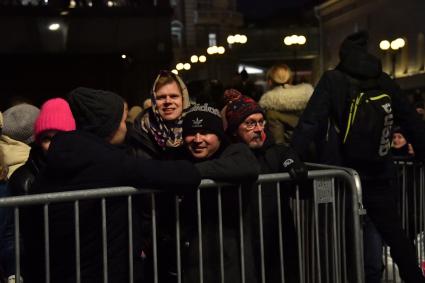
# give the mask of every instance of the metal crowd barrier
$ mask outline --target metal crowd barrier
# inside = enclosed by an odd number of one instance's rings
[[[246,203],[245,186],[241,185],[232,188],[227,184],[222,184],[204,179],[196,193],[195,199],[197,234],[197,267],[200,277],[193,282],[209,282],[203,272],[210,267],[205,265],[207,255],[203,255],[205,247],[202,243],[204,232],[203,208],[206,204],[201,196],[206,192],[215,194],[215,199],[209,199],[217,208],[218,227],[217,232],[219,247],[216,252],[220,263],[216,272],[221,283],[226,281],[225,251],[223,247],[223,223],[233,214],[239,219],[237,227],[239,248],[238,250],[240,282],[266,282],[267,270],[265,259],[264,227],[263,210],[263,195],[268,183],[276,183],[276,208],[278,212],[277,230],[279,259],[280,265],[280,282],[285,282],[285,273],[295,270],[284,270],[283,234],[281,193],[289,187],[295,188],[290,197],[290,204],[296,231],[298,261],[297,265],[299,282],[305,283],[316,282],[364,282],[361,216],[364,212],[361,201],[361,188],[359,179],[354,170],[309,164],[316,167],[309,171],[308,175],[312,182],[301,187],[292,183],[287,173],[260,175],[254,189],[255,193],[248,197],[255,199],[256,216],[259,221],[254,221],[260,239],[251,237],[245,231],[251,220],[245,218],[244,212],[252,203]],[[75,230],[76,282],[81,282],[79,240],[79,220],[84,216],[79,215],[79,204],[88,199],[99,199],[102,211],[102,231],[103,253],[103,282],[108,282],[107,265],[108,267],[106,221],[105,204],[108,199],[120,196],[127,196],[128,214],[127,218],[129,230],[128,246],[121,249],[129,249],[129,282],[133,282],[133,239],[132,235],[134,200],[135,194],[143,194],[149,198],[151,207],[150,211],[152,246],[152,283],[160,282],[159,260],[164,260],[158,250],[158,236],[157,225],[158,205],[156,199],[162,194],[151,190],[140,190],[130,187],[115,187],[87,190],[73,191],[4,198],[0,199],[0,207],[8,206],[14,209],[15,232],[16,282],[20,281],[22,271],[21,267],[20,226],[20,208],[29,205],[42,205],[44,213],[44,240],[45,262],[45,282],[51,282],[50,270],[54,262],[49,261],[49,206],[55,203],[69,202],[74,204],[74,220]],[[184,282],[185,262],[183,253],[182,232],[184,221],[181,211],[182,200],[180,196],[175,196],[173,217],[175,217],[174,237],[176,251],[175,258],[165,258],[176,266],[175,282]],[[233,211],[222,210],[222,195],[226,194],[227,190],[234,190],[237,196]],[[252,254],[257,257],[254,269],[256,278],[246,277],[249,268],[244,265],[251,260],[246,253],[250,244],[260,252]]]
[[[425,272],[425,253],[424,244],[425,213],[425,193],[424,189],[425,185],[424,180],[425,169],[423,164],[418,162],[398,160],[394,162],[397,166],[396,184],[399,191],[399,208],[402,221],[402,225],[408,237],[414,244],[416,248],[418,260],[418,264]],[[395,283],[402,282],[401,277],[400,279],[398,268],[391,258],[389,248],[384,245],[384,264],[385,268],[383,278],[383,282],[391,282]]]

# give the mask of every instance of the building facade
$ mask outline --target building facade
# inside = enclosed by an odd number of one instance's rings
[[[178,63],[187,63],[191,64],[191,70],[179,70],[179,74],[187,80],[218,79],[225,82],[237,72],[235,57],[232,53],[227,43],[227,37],[238,32],[243,25],[243,17],[237,10],[236,0],[172,0],[170,3],[173,8],[174,12],[173,18],[171,24],[174,60],[171,68],[175,68]],[[211,55],[207,53],[207,48],[212,46],[221,46],[225,48],[224,54],[215,54]],[[206,56],[207,61],[204,63],[192,63],[190,59],[192,55],[198,56],[202,55]]]

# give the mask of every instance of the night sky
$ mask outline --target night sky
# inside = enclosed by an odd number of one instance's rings
[[[246,20],[262,20],[273,17],[274,18],[281,16],[285,18],[284,10],[297,11],[301,13],[305,10],[310,9],[316,5],[324,2],[324,0],[238,0],[238,10],[244,14]]]

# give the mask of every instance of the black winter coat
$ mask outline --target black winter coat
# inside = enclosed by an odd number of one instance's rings
[[[262,204],[264,251],[265,267],[265,276],[266,282],[281,282],[280,268],[279,239],[278,223],[277,196],[277,183],[271,182],[262,183]],[[280,182],[281,215],[283,231],[283,247],[285,282],[299,282],[298,254],[296,233],[293,214],[289,203],[293,190],[293,184],[289,181],[284,182]],[[267,139],[262,147],[253,151],[260,166],[260,174],[266,174],[287,172],[282,164],[289,156],[296,162],[300,162],[296,154],[293,149],[282,144],[276,145],[267,134]],[[257,269],[257,275],[261,274],[261,266],[259,224],[259,220],[258,191],[257,187],[253,187],[249,212],[251,216],[251,225],[253,236],[255,265]]]
[[[251,184],[257,180],[260,168],[254,156],[246,144],[238,143],[224,147],[208,160],[197,162],[196,166],[200,171],[203,178],[222,182]],[[238,186],[225,186],[221,190],[223,242],[224,266],[225,282],[241,282],[240,258]],[[201,202],[203,262],[204,282],[220,282],[220,258],[218,218],[217,189],[213,188],[204,188],[201,192]],[[185,229],[184,237],[187,242],[184,246],[184,282],[199,282],[199,255],[198,251],[199,241],[197,226],[196,194],[185,194],[182,204],[183,218]],[[257,282],[255,272],[250,229],[248,224],[251,220],[247,214],[250,204],[250,193],[249,186],[246,190],[242,190],[242,204],[244,223],[244,257],[246,282]]]
[[[14,172],[10,178],[8,183],[8,187],[12,195],[24,195],[32,193],[31,189],[37,177],[45,166],[45,156],[40,147],[36,145],[33,145],[30,152],[28,159],[24,165],[20,167]]]
[[[32,193],[43,193],[126,185],[140,187],[148,187],[171,191],[182,189],[193,190],[199,185],[200,177],[198,170],[188,161],[166,161],[144,160],[129,156],[120,148],[109,144],[92,134],[77,131],[58,133],[53,139],[46,157],[46,168],[34,185]],[[75,282],[75,258],[74,203],[50,204],[49,210],[51,282]],[[102,238],[101,207],[99,200],[79,201],[81,278],[83,282],[102,282]],[[106,199],[108,270],[109,282],[128,282],[128,212],[127,201],[124,196]],[[23,231],[25,255],[24,278],[30,282],[44,282],[44,257],[42,208],[33,207],[25,210],[23,214]],[[133,219],[134,245],[134,260],[135,280],[140,279],[141,273],[140,263],[141,245],[139,223],[138,219]],[[138,214],[132,214],[136,218]]]

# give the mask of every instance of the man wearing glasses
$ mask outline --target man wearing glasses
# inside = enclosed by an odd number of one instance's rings
[[[266,123],[264,111],[253,99],[243,95],[236,90],[230,89],[225,92],[226,105],[223,111],[224,121],[226,132],[234,142],[242,142],[248,145],[256,157],[260,165],[260,174],[288,172],[292,179],[299,182],[307,180],[307,170],[305,166],[299,159],[296,153],[290,147],[275,144],[265,130]],[[279,245],[278,241],[279,237],[277,225],[277,203],[276,189],[277,183],[266,183],[262,186],[264,250],[266,282],[281,282],[279,252]],[[296,234],[292,213],[289,205],[290,193],[287,181],[281,183],[282,223],[284,228],[283,246],[285,282],[299,282],[299,275]],[[259,228],[257,191],[256,186],[251,195],[252,229],[254,239],[259,239]],[[260,267],[260,250],[259,241],[254,240],[255,257],[258,261],[255,266]],[[260,270],[256,271],[260,276]]]

